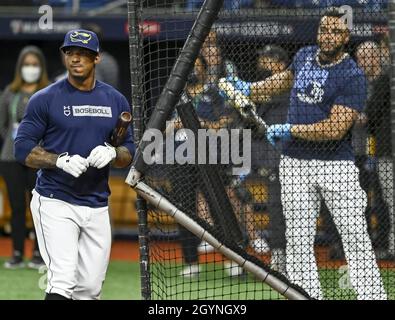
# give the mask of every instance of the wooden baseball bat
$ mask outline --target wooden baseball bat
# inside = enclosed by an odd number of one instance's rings
[[[128,128],[131,123],[132,119],[132,116],[130,112],[122,112],[119,117],[117,121],[117,123],[112,133],[110,138],[110,142],[112,146],[117,147],[122,144],[126,136]]]

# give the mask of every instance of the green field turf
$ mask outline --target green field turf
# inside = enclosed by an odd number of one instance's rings
[[[157,275],[152,278],[153,299],[161,299],[203,299],[281,299],[281,296],[272,290],[266,285],[256,280],[250,275],[238,278],[232,278],[223,274],[222,265],[214,264],[203,265],[203,271],[198,278],[185,279],[177,275],[183,266],[177,264],[167,265],[165,269],[163,264],[151,264],[151,270]],[[28,269],[8,270],[3,268],[4,259],[0,259],[0,300],[42,300],[45,292],[39,288],[46,284],[44,274],[37,271]],[[111,261],[102,293],[102,300],[141,300],[140,285],[139,264],[135,262]],[[327,299],[349,299],[356,298],[351,289],[347,289],[347,280],[342,272],[335,270],[321,270],[320,274],[323,287],[333,287],[336,283],[338,288],[330,289],[324,289],[324,293]],[[395,270],[386,270],[381,272],[390,299],[395,299]],[[166,285],[159,281],[159,273],[163,277],[166,273],[167,279]]]
[[[0,258],[0,300],[42,300],[45,294],[43,289],[42,291],[39,285],[46,284],[44,274],[37,271],[28,269],[8,270],[3,267],[4,258]],[[109,266],[106,280],[103,287],[102,299],[107,300],[141,300],[140,287],[139,264],[135,262],[112,261]]]
[[[182,265],[176,264],[167,264],[165,269],[164,264],[151,264],[151,271],[154,276],[152,281],[153,300],[165,295],[169,299],[185,299],[189,300],[202,299],[221,299],[232,300],[237,299],[242,300],[283,299],[278,293],[262,282],[255,279],[252,275],[237,277],[231,277],[224,272],[222,263],[209,263],[207,264],[201,264],[202,269],[198,277],[184,278],[178,275],[182,269]],[[166,275],[166,285],[159,280],[161,276],[163,280],[163,275]]]
[[[198,277],[187,280],[177,275],[181,269],[179,264],[172,265],[167,264],[165,269],[164,264],[151,264],[151,269],[152,273],[158,275],[152,279],[157,279],[166,275],[167,280],[166,285],[157,280],[153,280],[153,298],[155,299],[166,296],[169,299],[238,299],[242,300],[249,299],[254,299],[258,300],[265,299],[285,299],[265,284],[257,280],[251,275],[244,277],[236,278],[232,278],[223,273],[222,264],[210,264],[202,265],[203,269]],[[321,283],[325,299],[332,300],[345,300],[356,299],[355,291],[351,289],[345,268],[337,268],[335,269],[324,269],[320,270]],[[395,300],[395,270],[391,270],[381,270],[382,277],[389,299]]]
[[[350,286],[350,285],[346,277],[344,277],[345,273],[338,269],[328,269],[324,270],[320,270],[321,283],[326,299],[347,300],[352,299],[356,299],[356,295],[353,290],[346,288]],[[395,299],[395,270],[384,269],[386,270],[381,270],[382,279],[388,296],[388,299],[393,300]]]

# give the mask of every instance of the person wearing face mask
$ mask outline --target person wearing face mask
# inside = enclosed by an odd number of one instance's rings
[[[19,124],[24,114],[27,103],[32,94],[45,87],[49,84],[44,56],[40,49],[34,46],[27,46],[21,51],[17,62],[13,81],[6,87],[0,99],[0,130],[1,136],[4,142],[0,154],[0,159],[3,163],[4,171],[2,174],[6,182],[12,213],[11,219],[13,254],[10,260],[5,262],[4,267],[11,269],[17,269],[25,266],[24,259],[24,244],[26,232],[26,190],[30,193],[34,186],[36,178],[36,171],[20,164],[15,160],[14,153],[14,142]],[[44,264],[38,249],[37,241],[35,241],[32,258],[28,264],[29,268],[38,268]]]

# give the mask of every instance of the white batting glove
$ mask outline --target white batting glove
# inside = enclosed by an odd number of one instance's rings
[[[78,155],[69,156],[67,152],[60,155],[59,155],[57,160],[56,163],[56,167],[57,167],[68,173],[76,178],[77,178],[88,169],[89,165],[89,162],[84,158]]]
[[[87,159],[90,165],[99,169],[103,168],[116,158],[116,150],[114,147],[107,143],[106,142],[104,146],[100,145],[94,148]]]

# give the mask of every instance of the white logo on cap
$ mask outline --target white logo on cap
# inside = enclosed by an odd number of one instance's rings
[[[92,35],[88,33],[75,31],[70,36],[71,43],[72,42],[82,42],[83,44],[87,44],[92,39]]]

